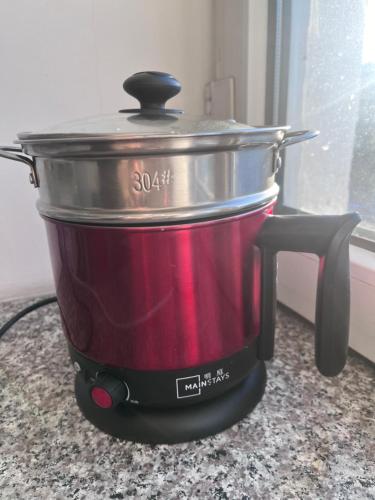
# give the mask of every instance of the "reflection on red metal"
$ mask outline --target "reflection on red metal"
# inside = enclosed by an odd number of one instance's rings
[[[258,250],[253,243],[267,215],[271,213],[273,204],[261,209],[244,214],[203,222],[155,227],[94,226],[67,223],[46,219],[47,228],[59,304],[65,333],[75,348],[92,360],[114,366],[143,370],[157,370],[180,369],[204,364],[231,355],[252,342],[259,333],[260,301],[260,263]]]

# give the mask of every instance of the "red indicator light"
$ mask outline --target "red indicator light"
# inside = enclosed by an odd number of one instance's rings
[[[107,409],[112,407],[113,403],[111,395],[104,389],[100,387],[93,387],[91,390],[91,397],[94,403],[99,407]]]

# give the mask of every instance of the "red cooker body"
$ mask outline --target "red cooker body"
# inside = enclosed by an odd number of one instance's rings
[[[73,347],[88,358],[99,363],[137,370],[175,370],[202,365],[230,356],[253,342],[259,333],[260,319],[260,260],[255,241],[262,224],[273,208],[273,202],[260,209],[243,214],[208,221],[159,226],[100,226],[77,224],[46,219],[47,230],[58,299],[65,333]]]

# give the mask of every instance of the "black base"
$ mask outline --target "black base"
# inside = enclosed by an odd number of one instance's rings
[[[258,363],[256,344],[245,347],[227,357],[197,366],[188,368],[161,370],[137,370],[103,364],[88,358],[78,351],[71,344],[69,347],[71,358],[76,367],[79,366],[79,370],[87,384],[86,390],[90,391],[91,387],[97,382],[97,373],[106,374],[126,383],[129,402],[143,408],[155,408],[163,409],[171,407],[175,408],[180,407],[184,409],[188,406],[206,402],[211,399],[215,399],[235,387],[248,376],[251,370]]]
[[[99,429],[113,436],[130,441],[153,444],[168,444],[184,442],[199,439],[220,432],[236,423],[252,411],[263,395],[266,383],[266,371],[264,362],[258,362],[247,377],[239,384],[222,395],[208,401],[181,408],[172,408],[160,409],[140,407],[132,404],[120,405],[114,410],[101,409],[92,402],[83,377],[78,373],[76,377],[75,390],[78,404],[84,416]]]

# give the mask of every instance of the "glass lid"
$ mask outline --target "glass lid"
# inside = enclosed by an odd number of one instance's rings
[[[25,146],[30,145],[39,146],[35,148],[26,148],[33,154],[43,154],[42,148],[48,145],[58,145],[60,151],[74,142],[75,152],[78,152],[78,143],[82,143],[86,152],[88,144],[99,141],[116,142],[121,141],[123,145],[122,151],[125,155],[127,151],[134,153],[135,149],[146,154],[159,149],[165,151],[184,150],[199,150],[218,147],[237,147],[255,143],[271,144],[281,141],[289,127],[254,127],[231,120],[215,120],[208,117],[194,117],[184,113],[180,110],[166,108],[166,102],[181,91],[181,85],[173,76],[166,73],[149,71],[134,74],[125,81],[123,85],[125,91],[139,101],[140,105],[139,109],[124,109],[115,114],[95,116],[64,123],[36,132],[24,132],[19,134],[17,142]],[[155,148],[155,144],[150,144],[150,139],[160,139],[163,144]]]
[[[216,120],[191,116],[164,108],[163,112],[153,112],[130,110],[125,110],[115,114],[99,115],[62,123],[35,133],[19,133],[20,138],[32,138],[40,137],[49,138],[63,136],[64,138],[81,136],[86,137],[100,135],[123,135],[136,137],[149,136],[218,134],[234,132],[248,132],[256,128],[244,124],[238,123],[233,120]]]

